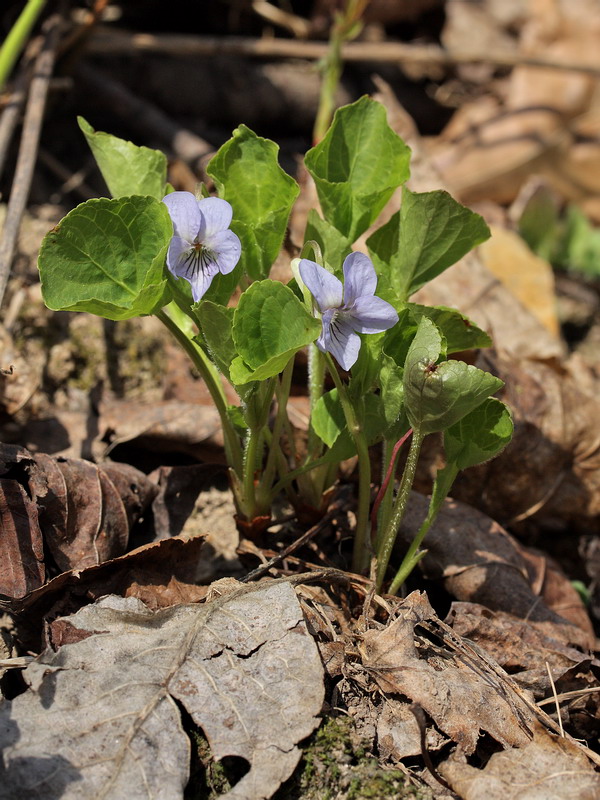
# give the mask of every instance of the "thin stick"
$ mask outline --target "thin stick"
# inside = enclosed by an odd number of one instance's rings
[[[551,687],[557,715],[558,722],[560,729],[560,735],[564,738],[565,734],[562,722],[562,718],[560,706],[558,698],[554,681],[552,675],[549,663],[546,660],[545,664]]]
[[[309,529],[291,544],[275,556],[249,573],[240,580],[244,583],[257,579],[267,573],[270,569],[278,564],[317,535],[322,530],[326,527],[335,515],[340,509],[340,505],[334,503],[324,517],[317,523]]]
[[[180,34],[161,34],[131,33],[113,28],[109,30],[99,26],[91,38],[87,50],[89,54],[131,55],[141,52],[163,53],[176,57],[212,57],[218,55],[235,55],[253,58],[299,58],[318,61],[326,56],[328,43],[313,41],[303,41],[269,37],[260,38],[246,37],[208,37]],[[504,67],[531,66],[560,70],[575,71],[600,77],[600,66],[573,61],[558,61],[542,56],[537,57],[491,51],[481,52],[452,52],[435,45],[419,45],[396,42],[350,42],[342,46],[342,59],[353,62],[420,63],[447,66],[472,63],[486,63]]]
[[[304,18],[273,5],[265,0],[252,0],[252,10],[258,15],[269,22],[278,26],[290,32],[298,38],[306,39],[310,33],[311,29],[311,25],[309,21]]]
[[[31,83],[23,127],[23,131],[0,248],[0,304],[2,303],[9,275],[22,217],[25,209],[31,185],[43,119],[49,82],[52,75],[61,21],[59,13],[48,18],[46,25],[47,32],[44,44],[35,64],[35,73]]]
[[[29,77],[28,65],[22,65],[18,76],[14,82],[12,92],[0,118],[0,174],[2,174],[9,146],[21,115],[22,110],[27,94],[27,88]]]

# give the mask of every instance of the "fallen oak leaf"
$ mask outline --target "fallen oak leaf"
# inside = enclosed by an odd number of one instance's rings
[[[271,796],[294,769],[302,753],[296,744],[314,730],[323,700],[323,670],[315,643],[308,634],[295,592],[288,581],[276,581],[235,590],[205,605],[185,605],[153,612],[136,599],[108,596],[65,620],[78,630],[91,634],[55,651],[47,650],[22,673],[30,690],[0,706],[0,734],[5,770],[0,797],[34,790],[48,799],[105,796],[148,800],[159,796],[173,800],[181,798],[188,778],[190,743],[183,730],[177,703],[181,703],[206,736],[216,760],[235,755],[248,760],[250,771],[223,797],[229,800],[262,800]]]

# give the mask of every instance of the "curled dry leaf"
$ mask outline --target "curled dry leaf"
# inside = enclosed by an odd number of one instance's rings
[[[70,641],[56,652],[47,650],[23,672],[29,688],[25,693],[0,706],[0,733],[5,768],[0,797],[22,796],[51,798],[124,797],[138,800],[182,798],[188,778],[190,741],[183,729],[178,703],[182,705],[208,738],[215,760],[237,755],[249,762],[249,772],[223,797],[232,800],[260,800],[271,796],[294,769],[302,753],[296,744],[315,730],[324,695],[322,665],[314,642],[307,632],[297,598],[289,582],[277,582],[235,590],[206,605],[183,605],[153,613],[135,598],[106,597],[65,620],[71,626]]]
[[[45,573],[42,534],[38,523],[36,503],[29,497],[21,484],[16,480],[1,479],[0,484],[0,594],[10,597],[23,597],[29,592],[36,589],[44,583]]]
[[[173,537],[142,546],[119,557],[87,568],[65,571],[30,593],[5,605],[6,609],[18,617],[21,636],[27,638],[28,649],[39,651],[41,634],[45,623],[68,610],[72,612],[107,594],[139,598],[152,610],[177,604],[195,602],[204,598],[208,587],[196,585],[194,581],[198,565],[201,561],[204,536],[192,538]],[[53,638],[52,622],[49,637]]]
[[[497,458],[486,464],[465,471],[457,480],[452,492],[454,497],[476,505],[494,518],[512,525],[522,520],[533,520],[534,524],[547,530],[575,528],[588,534],[600,530],[600,436],[598,428],[600,405],[597,395],[589,396],[577,386],[577,377],[555,362],[530,361],[519,363],[488,355],[480,357],[481,365],[497,374],[506,383],[502,398],[511,408],[515,424],[515,430],[512,442]],[[493,491],[482,492],[483,485],[495,487]]]
[[[40,535],[60,570],[83,568],[120,556],[126,549],[130,530],[157,492],[156,486],[141,472],[128,465],[112,464],[106,467],[80,459],[54,458],[43,453],[35,454],[16,446],[0,444],[0,475],[15,478],[21,490],[13,487],[9,495],[5,494],[3,510],[6,523],[0,542],[11,551],[10,560],[13,565],[21,562],[31,566],[31,552],[43,553]],[[43,572],[34,581],[32,575],[27,582],[4,588],[1,593],[14,597],[20,597],[43,584]]]

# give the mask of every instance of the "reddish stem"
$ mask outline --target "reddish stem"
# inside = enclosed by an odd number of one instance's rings
[[[377,531],[377,516],[379,507],[386,492],[394,470],[394,465],[400,449],[414,431],[410,427],[407,432],[402,436],[395,445],[391,455],[390,460],[384,480],[379,490],[373,505],[371,515],[371,537],[374,542]]]

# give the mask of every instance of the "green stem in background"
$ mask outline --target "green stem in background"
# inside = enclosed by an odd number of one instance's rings
[[[6,82],[29,37],[30,33],[38,18],[47,0],[29,0],[14,24],[0,48],[0,92],[4,87]]]
[[[358,464],[359,484],[356,529],[354,539],[353,561],[352,565],[353,571],[359,574],[368,567],[370,544],[368,535],[369,529],[369,514],[371,473],[369,452],[366,436],[334,363],[330,355],[326,354],[325,358],[328,369],[336,386],[349,431],[354,441],[358,457]]]
[[[459,471],[455,464],[449,464],[443,469],[437,472],[427,515],[419,530],[404,557],[399,569],[390,586],[388,592],[393,595],[397,593],[412,571],[427,551],[418,551],[425,537],[434,522],[453,483]]]
[[[205,383],[219,413],[223,430],[226,456],[229,465],[240,478],[243,473],[243,462],[241,445],[227,412],[227,403],[219,374],[206,355],[165,311],[161,309],[156,314],[157,318],[165,325],[188,355]]]
[[[294,358],[291,358],[285,368],[276,386],[276,392],[278,407],[273,429],[269,451],[256,495],[259,514],[271,508],[271,490],[277,467],[277,458],[279,446],[287,415],[287,406],[291,385],[294,362]]]
[[[308,348],[308,382],[310,409],[310,419],[312,419],[316,404],[323,394],[325,374],[325,360],[324,355],[313,342]],[[308,437],[307,450],[311,458],[317,458],[321,455],[322,449],[322,442],[310,425],[308,433]]]
[[[323,76],[320,93],[318,110],[313,131],[313,144],[317,144],[324,136],[330,125],[335,107],[335,96],[342,73],[343,63],[341,52],[344,43],[356,37],[360,31],[362,26],[360,20],[369,0],[347,0],[344,11],[336,13],[330,35],[328,52],[322,62],[321,67]]]
[[[411,489],[413,484],[421,446],[424,438],[419,429],[414,428],[410,448],[396,499],[394,504],[390,523],[386,530],[382,530],[377,555],[377,566],[376,591],[380,591],[391,556],[399,528],[405,513]]]
[[[279,492],[287,488],[293,481],[315,469],[325,466],[329,463],[327,455],[313,461],[308,461],[295,469],[288,471],[273,487],[271,491],[271,503]]]

